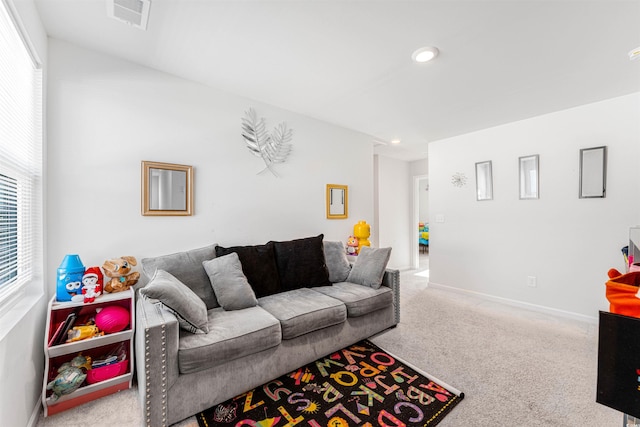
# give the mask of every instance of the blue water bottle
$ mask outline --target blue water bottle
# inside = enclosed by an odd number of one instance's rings
[[[59,301],[73,301],[77,300],[82,301],[82,279],[85,269],[85,268],[78,254],[67,254],[64,258],[57,271],[56,300]]]

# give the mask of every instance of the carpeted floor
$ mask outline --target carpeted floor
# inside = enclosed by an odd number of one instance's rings
[[[623,414],[595,403],[597,359],[597,326],[486,301],[475,297],[427,287],[428,277],[415,275],[415,270],[401,273],[401,322],[399,326],[372,338],[373,342],[440,379],[465,392],[465,399],[438,425],[444,427],[472,426],[483,427],[508,426],[547,426],[616,427],[622,425]],[[138,426],[143,424],[136,392],[134,388],[44,419],[40,416],[37,427],[67,427]],[[198,427],[193,417],[178,423],[174,427]]]

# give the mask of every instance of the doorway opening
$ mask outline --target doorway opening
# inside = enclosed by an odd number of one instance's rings
[[[428,277],[429,271],[429,182],[428,175],[419,175],[414,177],[413,188],[413,206],[412,225],[413,229],[412,238],[412,269],[418,270],[417,274]]]

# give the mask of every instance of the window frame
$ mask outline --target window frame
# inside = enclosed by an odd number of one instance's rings
[[[0,173],[17,181],[17,232],[18,252],[17,276],[15,280],[0,287],[0,340],[41,297],[45,290],[43,277],[44,265],[44,197],[42,176],[44,168],[43,160],[44,144],[44,81],[42,64],[13,5],[5,0],[0,0],[0,31],[9,30],[5,35],[7,49],[15,48],[23,58],[20,65],[24,69],[29,68],[30,74],[25,79],[31,79],[27,87],[28,91],[21,94],[27,101],[28,107],[24,116],[29,128],[23,128],[28,136],[19,144],[12,140],[4,147],[0,146]],[[15,150],[8,145],[25,148],[29,154],[24,156],[16,155]],[[10,81],[6,73],[0,80]],[[12,90],[11,84],[3,86]]]

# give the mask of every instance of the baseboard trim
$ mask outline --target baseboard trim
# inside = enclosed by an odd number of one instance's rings
[[[39,419],[40,412],[41,408],[41,403],[42,403],[40,398],[38,398],[35,405],[30,418],[28,422],[27,427],[34,427],[36,426]]]
[[[578,313],[557,309],[540,305],[525,302],[478,292],[436,283],[429,281],[427,286],[448,291],[461,294],[472,295],[479,298],[490,301],[504,304],[542,313],[594,324],[598,324],[598,317],[594,316],[589,316]]]

